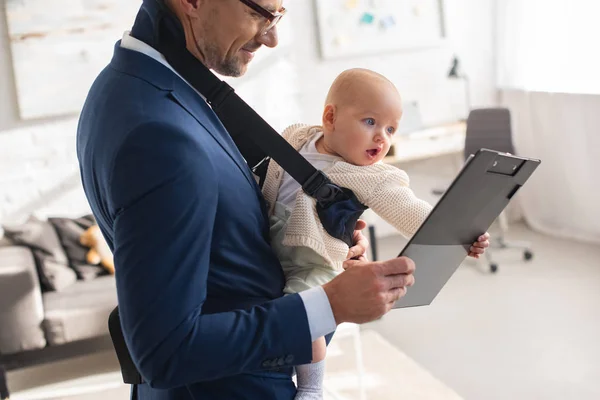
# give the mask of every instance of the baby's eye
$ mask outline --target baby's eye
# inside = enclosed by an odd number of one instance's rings
[[[387,131],[389,134],[393,134],[395,132],[395,128],[393,127],[389,127],[388,126]]]
[[[371,118],[367,118],[364,120],[367,125],[371,125],[371,126],[375,125],[375,119]]]

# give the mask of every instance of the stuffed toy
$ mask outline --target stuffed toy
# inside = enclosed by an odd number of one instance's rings
[[[110,274],[114,274],[115,270],[113,257],[112,253],[101,232],[98,225],[93,225],[82,234],[80,238],[80,243],[90,249],[86,256],[88,264],[96,265],[101,264]]]

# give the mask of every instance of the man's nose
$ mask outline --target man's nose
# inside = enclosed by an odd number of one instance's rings
[[[259,34],[257,38],[257,41],[261,44],[266,46],[270,48],[273,48],[277,46],[278,42],[278,37],[277,26],[275,26],[272,28],[264,34]]]

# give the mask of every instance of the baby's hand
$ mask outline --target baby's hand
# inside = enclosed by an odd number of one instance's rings
[[[489,247],[489,241],[490,235],[486,232],[478,238],[478,240],[471,247],[468,256],[478,259],[485,251],[486,248]]]

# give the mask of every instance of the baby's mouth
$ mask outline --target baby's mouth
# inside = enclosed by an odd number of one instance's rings
[[[375,157],[381,152],[381,148],[374,148],[376,149],[371,149],[367,150],[367,153],[369,156],[374,158]]]

